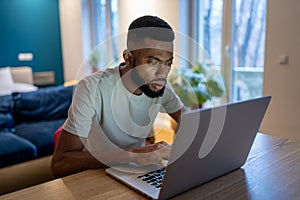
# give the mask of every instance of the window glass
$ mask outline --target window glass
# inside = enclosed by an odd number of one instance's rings
[[[118,32],[118,0],[93,0],[93,27],[94,31],[93,35],[94,47],[96,47],[92,53],[91,57],[92,63],[97,66],[91,66],[94,68],[100,69],[102,70],[107,67],[115,65],[118,61],[118,42],[116,39],[112,39]]]
[[[232,100],[236,101],[248,99],[262,95],[263,76],[264,68],[265,35],[266,17],[266,0],[236,0],[234,8],[234,24],[232,32],[233,36],[232,44],[233,48],[232,73],[233,75],[232,79],[233,81]]]
[[[248,99],[262,95],[265,41],[266,11],[266,0],[234,0],[230,1],[218,0],[198,0],[199,7],[198,18],[198,37],[197,39],[202,48],[206,51],[215,65],[221,68],[222,60],[226,55],[230,60],[230,73],[230,77],[226,78],[227,82],[226,84],[231,86],[229,95],[231,101],[236,101]],[[227,44],[227,46],[222,48],[222,33],[232,33],[227,37],[231,37],[231,44]],[[223,11],[224,7],[231,8],[232,12],[227,16],[232,19],[223,19]],[[231,20],[232,26],[225,26],[221,24],[227,22]],[[222,53],[222,49],[226,49],[226,51]],[[229,30],[222,30],[222,27]]]

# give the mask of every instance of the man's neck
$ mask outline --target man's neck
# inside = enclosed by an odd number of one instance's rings
[[[131,72],[132,68],[131,67],[126,65],[125,63],[121,63],[119,69],[120,76],[123,84],[126,89],[131,93],[135,94],[136,95],[141,95],[142,93],[142,92],[138,86],[135,83],[132,79],[131,76]]]

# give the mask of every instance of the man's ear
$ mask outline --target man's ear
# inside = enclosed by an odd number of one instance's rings
[[[123,53],[123,58],[125,62],[126,65],[128,66],[132,66],[133,62],[133,58],[132,53],[128,50],[124,50]]]

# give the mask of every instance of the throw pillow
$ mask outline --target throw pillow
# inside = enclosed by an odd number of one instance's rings
[[[3,67],[5,68],[0,68],[0,84],[1,88],[6,86],[8,85],[12,85],[14,83],[10,68],[11,67]]]
[[[38,87],[35,86],[30,84],[24,83],[14,83],[10,85],[5,85],[4,87],[0,86],[0,95],[9,95],[13,93],[14,92],[29,92],[38,90]]]

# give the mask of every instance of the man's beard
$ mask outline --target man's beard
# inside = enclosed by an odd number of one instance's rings
[[[143,78],[138,74],[136,68],[135,64],[134,62],[131,72],[131,77],[132,79],[142,92],[147,96],[151,98],[156,98],[162,96],[163,96],[165,88],[165,87],[157,91],[155,91],[151,90],[147,84],[145,84],[145,82]]]

